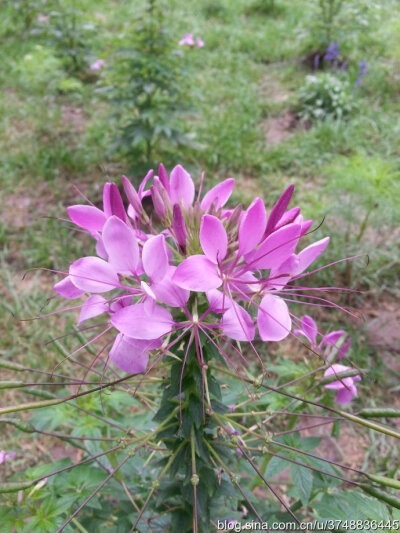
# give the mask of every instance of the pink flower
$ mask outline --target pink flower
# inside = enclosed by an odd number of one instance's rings
[[[331,390],[337,390],[336,399],[337,403],[344,405],[350,402],[357,394],[357,390],[354,382],[362,380],[360,376],[356,375],[356,376],[342,378],[337,381],[332,382],[325,385],[325,388]],[[325,377],[339,374],[346,371],[351,369],[349,367],[339,364],[334,364],[327,369],[324,374]]]
[[[93,71],[99,71],[104,67],[105,63],[106,62],[102,59],[97,59],[97,60],[93,62],[90,66],[90,70]]]
[[[199,364],[203,364],[200,335],[205,335],[213,344],[220,338],[251,342],[258,332],[261,341],[279,341],[291,334],[292,318],[288,305],[293,289],[290,285],[325,249],[329,239],[324,239],[298,251],[299,242],[312,223],[304,220],[298,207],[288,209],[294,187],[289,187],[270,210],[269,217],[261,198],[256,198],[245,211],[240,205],[233,209],[225,208],[234,187],[234,180],[229,178],[213,187],[201,198],[189,173],[180,165],[175,166],[169,175],[161,164],[157,176],[150,170],[137,189],[124,175],[122,182],[129,203],[126,210],[116,183],[105,183],[102,209],[92,204],[71,206],[67,210],[70,219],[78,231],[87,232],[95,241],[95,251],[72,262],[65,277],[53,287],[60,296],[70,299],[86,296],[84,302],[80,305],[79,324],[102,315],[104,329],[95,339],[113,330],[115,337],[109,352],[109,358],[119,369],[134,374],[145,372],[151,354],[157,349],[160,359],[187,331],[195,345]],[[162,226],[161,230],[154,226],[142,203],[145,198],[151,199]],[[307,319],[302,327],[315,343]]]
[[[204,47],[204,43],[202,39],[200,37],[196,37],[196,39],[194,39],[194,35],[192,33],[188,33],[184,35],[184,37],[177,43],[181,46],[187,46],[192,47],[197,46],[195,47],[200,48]]]
[[[337,345],[338,341],[346,334],[344,330],[336,330],[324,335],[318,332],[317,326],[314,320],[308,315],[304,315],[302,318],[300,323],[301,327],[293,332],[296,335],[301,335],[307,338],[311,347],[320,351],[325,356],[327,355],[329,350],[333,348],[338,350],[337,360],[341,360],[346,355],[351,343],[351,338],[348,338],[341,346]],[[321,337],[319,342],[317,342],[317,336]]]
[[[189,33],[186,33],[183,38],[179,41],[179,45],[182,46],[194,46],[194,38],[193,34]]]
[[[15,453],[6,453],[4,450],[0,450],[0,464],[2,464],[6,459],[10,459],[15,458],[17,454]]]
[[[41,13],[39,13],[37,17],[37,21],[40,23],[47,23],[50,19],[50,15],[45,15]]]

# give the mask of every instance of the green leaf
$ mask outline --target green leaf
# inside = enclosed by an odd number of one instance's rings
[[[293,482],[299,493],[300,498],[304,506],[307,505],[311,495],[313,480],[312,472],[308,469],[295,464],[291,464],[290,469]]]
[[[274,477],[278,474],[283,471],[289,466],[289,462],[281,458],[273,456],[269,462],[268,463],[267,468],[265,472],[265,476],[267,480],[272,477]]]

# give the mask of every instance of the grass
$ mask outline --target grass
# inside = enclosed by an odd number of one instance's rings
[[[182,118],[182,128],[194,136],[196,148],[182,148],[169,155],[168,165],[182,162],[197,177],[204,169],[208,185],[229,176],[238,177],[235,199],[248,204],[255,195],[263,196],[268,206],[274,201],[286,185],[296,184],[294,204],[301,205],[306,217],[314,217],[317,238],[330,234],[333,240],[323,260],[327,262],[362,253],[370,260],[358,259],[349,270],[345,265],[322,271],[317,283],[356,287],[369,291],[368,301],[373,301],[379,310],[381,302],[399,295],[398,273],[400,264],[399,215],[400,152],[399,137],[400,45],[398,41],[400,6],[395,0],[376,1],[352,0],[355,12],[337,31],[344,57],[352,70],[366,57],[369,69],[360,87],[353,89],[356,109],[348,120],[313,123],[309,129],[296,125],[283,142],[267,145],[264,132],[269,120],[279,119],[296,108],[298,92],[309,70],[303,59],[321,48],[322,37],[317,22],[317,1],[276,0],[273,8],[266,8],[261,0],[176,0],[167,3],[166,20],[176,41],[187,31],[202,36],[206,46],[200,50],[180,50],[189,71],[193,105],[191,113]],[[73,315],[45,321],[19,322],[13,316],[36,316],[51,293],[52,275],[30,274],[26,282],[19,281],[26,270],[36,267],[62,270],[87,247],[86,242],[52,217],[65,217],[65,206],[82,201],[73,184],[96,203],[100,203],[102,183],[107,179],[117,181],[135,162],[109,151],[117,131],[111,102],[107,99],[103,74],[83,80],[67,71],[55,47],[40,35],[36,10],[29,30],[11,2],[0,5],[3,60],[0,65],[0,181],[2,196],[0,223],[1,262],[0,319],[9,333],[0,338],[0,348],[7,358],[38,366],[45,358],[47,367],[59,359],[53,348],[44,347],[44,341],[73,327]],[[97,27],[85,35],[88,59],[105,58],[106,71],[118,57],[119,42],[134,30],[138,2],[124,0],[71,2],[64,3],[84,10],[84,20]],[[355,336],[354,361],[372,370],[365,384],[383,384],[389,369],[383,368],[376,348],[368,343],[367,330],[350,322],[350,333]],[[350,303],[362,312],[367,302],[366,294],[358,294]],[[346,318],[338,313],[321,319],[344,327]],[[45,309],[56,310],[55,301]],[[387,393],[379,392],[385,402]],[[365,229],[362,224],[369,212]]]

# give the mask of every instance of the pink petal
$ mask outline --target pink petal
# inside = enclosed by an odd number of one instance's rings
[[[247,311],[237,304],[235,304],[225,312],[221,321],[221,327],[223,334],[233,339],[240,341],[250,341],[254,338],[255,332],[255,328],[253,320]]]
[[[342,359],[346,354],[348,351],[352,341],[352,339],[350,336],[344,343],[340,349],[338,354],[337,359],[338,361]],[[358,377],[357,375],[356,377]]]
[[[69,274],[74,285],[80,289],[86,292],[100,293],[109,291],[118,286],[119,282],[118,276],[112,267],[105,261],[97,257],[88,256],[79,259],[70,265]]]
[[[95,294],[96,295],[89,296],[86,300],[81,309],[78,324],[79,326],[83,322],[89,319],[97,316],[103,313],[108,312],[108,303],[104,298],[99,295]]]
[[[263,298],[260,304],[257,320],[260,337],[264,341],[280,341],[287,337],[291,329],[291,320],[288,308],[285,301],[277,296],[271,294],[267,294]]]
[[[101,231],[106,221],[106,216],[101,210],[94,206],[86,205],[74,205],[67,208],[67,212],[70,219],[77,225],[86,229],[91,232]]]
[[[280,221],[290,202],[293,194],[294,189],[294,185],[290,185],[284,192],[280,197],[272,209],[270,214],[268,218],[265,234],[267,237],[274,230],[276,225]]]
[[[168,255],[164,235],[157,235],[146,241],[143,247],[142,256],[143,267],[146,273],[151,279],[153,281],[161,281],[167,272],[168,266]]]
[[[239,252],[242,256],[252,250],[260,241],[264,233],[266,225],[266,213],[264,204],[261,198],[256,198],[249,207],[245,213],[239,228]]]
[[[166,171],[165,167],[161,162],[158,169],[158,176],[162,184],[167,192],[169,192],[169,182],[168,175]]]
[[[78,288],[73,284],[69,275],[62,280],[55,284],[53,288],[56,292],[65,298],[70,299],[74,299],[79,297],[83,295],[85,291]]]
[[[115,183],[108,182],[104,184],[103,193],[103,204],[104,212],[107,218],[113,215],[115,215],[125,222],[127,222],[127,218],[125,210],[119,190]]]
[[[339,389],[336,395],[336,400],[338,404],[343,405],[344,405],[352,401],[353,397],[357,396],[357,390],[353,383],[349,388],[349,389],[345,388]]]
[[[305,335],[313,346],[317,345],[316,344],[316,339],[318,330],[317,326],[315,322],[310,316],[306,315],[302,317],[301,322],[302,328]]]
[[[269,235],[254,252],[246,257],[246,261],[252,268],[271,269],[277,268],[285,262],[293,253],[299,240],[301,227],[296,224],[289,224]]]
[[[220,313],[227,311],[232,305],[232,300],[217,289],[212,289],[209,291],[207,291],[206,295],[209,302],[210,308],[213,312]]]
[[[126,176],[122,176],[122,182],[125,193],[130,205],[136,214],[140,213],[142,210],[142,205],[138,194],[136,190],[130,181]],[[128,209],[129,211],[129,206]]]
[[[154,173],[154,171],[153,170],[149,170],[145,177],[142,181],[140,185],[138,190],[138,194],[141,201],[144,197],[149,196],[151,192],[150,189],[145,190],[145,187],[147,183],[152,177]]]
[[[180,287],[189,290],[202,292],[217,288],[222,285],[222,280],[218,275],[217,269],[216,265],[203,255],[194,255],[189,257],[178,266],[172,279]]]
[[[227,252],[228,240],[226,231],[221,221],[217,217],[210,215],[204,215],[201,220],[200,233],[200,241],[202,249],[209,260],[215,263],[221,262],[225,257]]]
[[[300,213],[300,208],[298,207],[293,207],[285,213],[283,215],[279,221],[276,225],[274,229],[274,231],[286,225],[297,221],[296,219]]]
[[[108,262],[112,265],[116,272],[129,274],[135,272],[139,259],[139,247],[133,230],[119,218],[115,215],[110,217],[106,223],[102,234],[103,244],[108,256]]]
[[[159,282],[153,284],[152,289],[158,301],[172,307],[180,307],[184,306],[187,302],[190,295],[190,291],[177,286],[172,279],[174,274],[176,270],[176,267],[169,267],[167,272],[163,279]]]
[[[189,207],[193,203],[195,192],[195,187],[192,179],[190,175],[181,165],[177,165],[171,172],[170,177],[170,194],[171,200],[173,204],[178,203],[182,200],[185,207]]]
[[[171,313],[167,310],[159,306],[155,305],[150,313],[145,303],[141,303],[126,307],[114,313],[111,318],[111,324],[122,333],[136,339],[157,339],[170,332],[173,326],[173,319]]]
[[[302,223],[302,225],[301,236],[305,235],[311,226],[313,221],[311,220],[307,220]]]
[[[295,273],[297,275],[301,273],[308,268],[308,267],[314,260],[318,258],[321,253],[325,250],[331,238],[327,237],[323,239],[312,244],[301,251],[297,256],[299,260],[299,263]]]
[[[148,351],[140,345],[139,346],[135,345],[134,340],[128,340],[128,337],[121,334],[118,334],[112,347],[109,353],[110,359],[116,367],[125,372],[132,374],[136,374],[143,373],[147,367],[149,356]]]
[[[234,178],[228,178],[211,189],[206,193],[200,205],[203,210],[207,211],[213,204],[216,209],[220,208],[224,206],[228,200],[232,192],[235,182]]]
[[[341,337],[345,334],[345,330],[336,330],[338,331],[333,331],[323,337],[321,342],[320,345],[321,349],[324,345],[328,345],[335,346],[335,345],[339,339]]]

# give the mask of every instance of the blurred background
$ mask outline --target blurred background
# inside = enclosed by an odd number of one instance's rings
[[[0,123],[1,210],[0,215],[0,318],[2,325],[0,348],[6,359],[49,369],[60,356],[46,341],[72,328],[77,317],[71,313],[31,323],[15,319],[37,316],[52,293],[53,273],[29,270],[39,267],[62,271],[89,244],[80,233],[72,233],[59,218],[66,218],[65,206],[83,202],[81,193],[100,205],[102,185],[107,180],[119,183],[123,173],[138,183],[148,170],[163,162],[168,169],[181,162],[198,183],[203,170],[207,188],[226,177],[236,177],[235,200],[248,204],[257,195],[270,206],[287,185],[296,184],[295,201],[314,222],[312,240],[330,234],[332,243],[317,266],[355,255],[360,257],[319,272],[318,286],[350,287],[359,291],[336,299],[354,310],[358,320],[337,311],[307,310],[325,329],[346,329],[353,338],[350,359],[369,373],[358,389],[363,407],[386,404],[400,407],[399,361],[400,185],[400,3],[396,0],[112,0],[8,0],[1,2]],[[395,468],[396,455],[383,436],[360,451],[359,437],[346,433],[342,442],[348,464],[375,461],[383,472]],[[300,361],[304,354],[290,341],[274,355]],[[26,444],[26,459],[33,465],[39,453],[41,440]],[[45,312],[56,308],[51,302]]]

